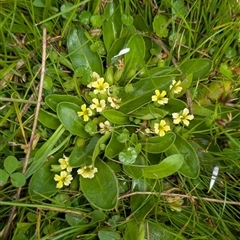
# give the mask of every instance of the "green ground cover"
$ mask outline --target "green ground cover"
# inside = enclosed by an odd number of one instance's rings
[[[191,0],[135,1],[123,0],[115,1],[1,0],[0,5],[0,205],[0,239],[98,239],[102,240],[187,239],[239,239],[240,189],[239,181],[240,171],[240,143],[239,138],[240,118],[239,105],[240,57],[240,4],[238,0],[209,1]]]

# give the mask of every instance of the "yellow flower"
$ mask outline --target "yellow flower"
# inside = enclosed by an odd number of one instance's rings
[[[114,97],[109,96],[108,99],[107,99],[111,106],[112,107],[116,109],[118,109],[120,107],[119,104],[121,101],[121,99],[118,99]]]
[[[86,104],[82,104],[84,105],[81,105],[81,110],[82,110],[81,112],[77,112],[77,113],[79,117],[83,116],[83,119],[85,122],[89,120],[89,116],[92,116],[92,111],[91,109],[86,107]]]
[[[95,98],[91,101],[94,103],[90,105],[91,110],[92,109],[96,109],[97,112],[102,112],[104,109],[106,105],[105,100],[100,100],[100,101],[96,98]]]
[[[184,202],[182,198],[175,196],[177,197],[167,197],[166,199],[172,211],[174,211],[181,212],[182,208],[182,206]]]
[[[60,158],[58,161],[60,164],[61,169],[64,170],[66,169],[68,173],[69,171],[69,174],[72,170],[72,167],[69,166],[69,158],[64,155],[63,154],[63,158]]]
[[[165,98],[166,92],[167,91],[162,91],[162,92],[161,94],[159,90],[155,90],[155,95],[152,96],[152,101],[155,102],[156,102],[161,105],[164,105],[168,103],[168,98]]]
[[[112,128],[109,121],[105,121],[104,123],[102,122],[99,123],[100,128],[99,132],[102,134],[108,133],[112,131]]]
[[[85,166],[81,168],[76,172],[84,178],[91,178],[89,179],[93,178],[95,173],[98,172],[97,168],[96,168],[91,165],[89,166]]]
[[[177,83],[176,80],[173,80],[171,85],[170,86],[170,90],[171,90],[175,93],[177,94],[181,92],[182,91],[182,87],[180,86],[181,82],[180,79]]]
[[[170,130],[170,127],[167,125],[165,120],[161,120],[159,124],[157,123],[154,124],[154,132],[160,136],[161,136],[161,137],[165,135],[165,131],[166,132]]]
[[[146,128],[145,131],[145,133],[149,134],[153,132],[149,129],[151,128]]]
[[[175,124],[179,124],[179,123],[183,122],[184,125],[188,126],[189,124],[189,120],[191,120],[195,117],[193,115],[189,115],[189,111],[186,107],[184,110],[179,113],[173,113],[172,115],[173,119],[173,123]]]
[[[173,123],[175,124],[179,124],[181,122],[182,118],[182,116],[178,113],[173,113],[172,115],[173,119]]]
[[[93,72],[92,75],[92,80],[87,86],[88,88],[92,88],[92,86],[93,82],[97,81],[100,77],[96,72]]]
[[[101,94],[105,93],[109,87],[109,84],[106,82],[104,82],[104,78],[100,78],[98,79],[92,83],[92,87],[95,88],[93,92],[95,93],[93,94],[99,94],[97,93]]]
[[[73,178],[71,174],[70,174],[66,171],[62,171],[61,170],[60,175],[55,174],[54,180],[58,182],[56,186],[56,188],[61,188],[64,186],[62,185],[69,186]]]

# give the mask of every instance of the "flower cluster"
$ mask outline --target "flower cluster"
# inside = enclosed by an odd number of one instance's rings
[[[77,171],[79,175],[80,175],[84,178],[88,178],[90,179],[94,177],[94,174],[98,172],[97,168],[92,166],[93,165],[87,166],[86,165],[84,166]]]
[[[59,165],[52,165],[52,170],[56,172],[60,172],[59,174],[55,174],[54,179],[57,183],[55,187],[59,189],[63,187],[64,186],[68,186],[70,185],[73,178],[71,172],[72,174],[72,168],[69,164],[69,158],[64,155],[63,154],[63,158],[61,158],[57,161],[61,164]],[[84,178],[93,178],[95,173],[99,172],[98,171],[97,168],[92,166],[93,165],[87,166],[86,165],[77,170],[77,173],[80,175]]]
[[[121,99],[116,96],[116,88],[114,91],[114,85],[112,86],[96,73],[93,71],[92,80],[87,86],[88,88],[86,98],[86,102],[80,106],[80,111],[77,112],[78,116],[86,123],[86,129],[91,128],[90,131],[94,133],[106,134],[113,131],[113,127],[109,121],[105,118],[103,113],[106,108],[120,109]],[[187,108],[185,108],[179,112],[172,113],[172,122],[167,115],[167,117],[163,116],[162,119],[155,118],[149,122],[144,123],[142,126],[146,134],[155,134],[162,137],[169,131],[171,131],[172,126],[180,124],[187,126],[189,126],[190,122],[194,117]],[[60,188],[70,185],[73,179],[72,172],[72,168],[69,164],[69,158],[64,155],[58,161],[60,165],[52,165],[52,170],[60,174],[55,174],[54,179],[57,183],[55,188]],[[181,81],[173,80],[169,88],[169,91],[156,89],[151,99],[155,107],[163,106],[169,103],[168,93],[170,98],[175,94],[179,94],[182,90]],[[81,166],[76,172],[84,178],[93,178],[98,171],[94,164]],[[181,199],[169,198],[168,202],[172,210],[180,211],[182,202]],[[139,124],[141,120],[137,121],[134,118],[135,124]],[[124,137],[124,141],[128,138],[125,133]]]
[[[185,109],[182,109],[184,110],[178,113],[173,113],[172,116],[174,120],[173,121],[174,124],[178,124],[182,122],[184,125],[188,126],[189,124],[189,120],[191,120],[195,117],[193,115],[189,115],[189,111],[186,107]]]
[[[181,197],[175,196],[177,197],[168,197],[166,198],[168,205],[169,203],[170,208],[172,211],[181,212],[183,203],[184,203],[183,199]]]
[[[82,118],[84,120],[83,121],[87,122],[91,120],[91,117],[95,117],[102,113],[105,109],[110,107],[116,109],[120,108],[121,99],[116,96],[115,94],[111,93],[111,86],[105,81],[103,77],[101,77],[95,72],[93,72],[92,80],[87,86],[90,91],[88,96],[91,96],[91,102],[90,102],[88,107],[84,104],[80,106],[81,111],[77,112],[78,116]],[[99,131],[102,134],[106,133],[112,130],[109,122],[107,121],[106,120],[104,124],[108,127],[104,127],[102,121],[98,124],[100,128]],[[103,130],[105,129],[106,131]]]
[[[175,125],[183,123],[184,125],[188,126],[190,122],[188,122],[194,118],[194,116],[190,114],[189,115],[189,110],[186,108],[184,109],[178,113],[172,113],[173,123]],[[146,128],[145,131],[147,134],[152,133],[154,133],[162,137],[166,134],[166,132],[171,130],[170,126],[167,124],[166,120],[162,119],[158,122],[155,122],[153,127],[154,131],[150,130],[152,129]],[[165,90],[161,91],[159,90],[155,90],[155,94],[151,98],[154,103],[157,106],[163,105],[167,104],[169,100],[167,96],[167,92]],[[182,91],[181,82],[182,81],[179,81],[173,80],[172,83],[169,88],[170,92],[172,92],[176,94],[178,94]]]
[[[60,166],[59,166],[61,170],[59,175],[55,173],[54,180],[58,182],[57,183],[56,188],[62,188],[65,184],[65,186],[69,186],[73,178],[71,174],[72,170],[72,167],[70,167],[69,162],[69,158],[64,155],[63,154],[63,158],[61,158],[58,160],[60,164]],[[57,168],[56,164],[53,169],[56,170]]]

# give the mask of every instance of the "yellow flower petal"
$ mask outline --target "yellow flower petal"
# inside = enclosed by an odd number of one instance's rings
[[[85,166],[81,168],[76,172],[84,178],[89,178],[89,179],[93,178],[95,173],[98,172],[97,168],[96,168],[91,165],[89,166]]]

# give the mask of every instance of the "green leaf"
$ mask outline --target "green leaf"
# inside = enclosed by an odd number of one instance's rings
[[[124,149],[125,145],[125,144],[118,141],[116,133],[112,133],[111,139],[110,140],[107,146],[106,145],[105,154],[106,157],[111,159],[112,158],[116,156]]]
[[[133,219],[129,221],[126,224],[126,228],[124,234],[123,240],[143,240],[145,239],[143,235],[139,233],[141,232],[140,229],[142,225],[142,223],[137,221],[136,219]]]
[[[204,77],[208,75],[212,67],[212,61],[208,59],[198,58],[200,59],[192,59],[184,61],[180,66],[180,68],[184,75],[187,76],[191,74],[193,74],[193,81],[195,81],[199,79],[203,79]]]
[[[52,78],[48,76],[45,76],[44,80],[43,89],[47,90],[51,90],[53,86]]]
[[[99,209],[95,210],[92,212],[91,218],[92,216],[91,224],[93,224],[99,222],[104,221],[106,217],[104,212],[101,210],[97,210]]]
[[[43,0],[34,0],[33,5],[33,6],[43,8],[45,7],[45,4]]]
[[[119,21],[119,20],[121,16],[118,4],[116,2],[112,1],[109,1],[104,11],[104,14],[106,19],[103,24],[103,38],[105,46],[107,51],[109,51],[109,50],[115,41],[119,37],[122,25],[121,21]]]
[[[178,17],[182,17],[186,15],[188,13],[188,9],[186,5],[185,4],[184,0],[175,0],[177,1],[173,1],[172,4],[172,13],[178,16]]]
[[[122,102],[121,107],[120,105],[119,111],[123,112],[124,113],[129,114],[135,111],[139,108],[145,105],[150,102],[151,102],[151,96],[154,95],[154,91],[157,89],[166,90],[168,89],[172,81],[172,77],[170,76],[160,76],[156,77],[148,78],[141,80],[136,83],[132,84],[133,88],[133,90],[131,94],[123,92],[121,96]],[[166,111],[168,111],[167,108]]]
[[[168,132],[170,133],[166,133],[163,137],[158,136],[152,137],[147,138],[147,139],[141,140],[138,142],[142,143],[142,149],[147,152],[150,153],[156,154],[164,152],[174,143],[176,136],[173,132]]]
[[[85,162],[87,153],[86,148],[85,146],[75,146],[69,158],[69,162],[70,166],[74,167],[78,167],[84,164]]]
[[[199,160],[197,155],[194,149],[193,148],[187,141],[177,134],[176,135],[176,139],[175,141],[166,152],[167,156],[170,156],[174,154],[180,154],[184,157],[184,161],[180,169],[179,168],[179,172],[188,177],[193,178],[197,178],[199,174],[200,167],[199,164]]]
[[[66,102],[62,102],[58,104],[57,108],[57,112],[59,119],[66,129],[73,134],[83,138],[89,137],[89,134],[84,130],[85,124],[83,120],[77,115],[77,112],[80,111],[80,106],[77,105],[73,103]]]
[[[130,52],[124,55],[124,65],[125,63],[124,72],[122,78],[124,81],[125,82],[128,75],[132,70],[137,70],[143,62],[144,61],[145,51],[145,43],[143,39],[140,35],[136,34],[135,35],[131,37],[127,44],[126,48],[130,48]]]
[[[129,15],[123,14],[121,16],[121,20],[123,24],[127,26],[131,26],[133,23],[133,17]]]
[[[130,114],[130,116],[144,120],[149,120],[158,118],[160,119],[165,117],[168,113],[167,111],[160,109],[151,105],[148,105],[143,107],[139,109],[138,109]]]
[[[75,69],[79,68],[81,66],[85,66],[90,68],[101,76],[103,73],[102,63],[100,58],[98,54],[95,52],[91,52],[90,48],[91,44],[90,42],[85,35],[84,31],[81,28],[77,27],[71,30],[68,35],[67,41],[67,45],[71,60]]]
[[[90,19],[90,23],[91,22],[93,27],[96,28],[100,28],[101,27],[103,23],[103,19],[101,15],[97,14],[96,15],[92,15]]]
[[[111,46],[108,52],[107,57],[107,65],[111,65],[114,62],[114,63],[116,62],[117,64],[117,60],[118,58],[114,59],[116,58],[112,59],[112,58],[120,52],[125,46],[126,42],[126,38],[120,38],[116,40]],[[113,62],[112,61],[113,59]]]
[[[130,200],[131,212],[134,213],[134,219],[137,219],[139,222],[143,220],[156,205],[158,201],[157,197],[152,195],[153,196],[147,195],[142,195],[138,194],[140,195],[135,195],[131,196]],[[143,180],[133,179],[132,182],[132,192],[141,192],[152,191],[151,186],[154,184],[152,180]]]
[[[98,236],[100,240],[120,240],[121,238],[120,234],[116,232],[109,231],[103,230],[99,230],[98,232]]]
[[[64,19],[69,19],[71,17],[72,13],[72,11],[68,11],[68,9],[71,9],[74,5],[71,3],[67,2],[61,6],[61,11],[62,13],[63,11],[62,16]],[[73,15],[72,20],[75,20],[76,18],[76,13],[74,13],[74,17]]]
[[[48,112],[42,109],[41,108],[39,113],[38,120],[38,121],[44,125],[45,127],[56,130],[59,126],[61,124],[59,120],[56,115]]]
[[[99,170],[95,174],[94,178],[91,179],[80,177],[80,188],[83,192],[88,201],[94,206],[100,209],[105,210],[110,210],[116,207],[118,198],[118,185],[117,180],[113,172],[112,171],[102,160],[98,159],[95,163],[95,167]]]
[[[168,23],[166,19],[163,15],[158,15],[154,17],[153,25],[153,29],[157,36],[161,38],[169,36],[168,35],[168,31],[167,26],[168,28]]]
[[[19,163],[17,159],[13,156],[9,156],[5,159],[4,163],[4,167],[7,173],[8,172],[10,174],[14,172],[18,167]]]
[[[157,179],[166,177],[171,175],[178,171],[181,167],[184,162],[184,159],[182,155],[180,154],[175,154],[166,158],[158,164],[145,167],[142,168],[143,173],[143,177],[153,179]]]
[[[116,110],[112,109],[110,110],[104,110],[102,113],[103,116],[112,123],[117,124],[124,124],[129,123],[129,118],[125,116],[125,114]]]
[[[9,176],[9,175],[5,170],[1,169],[0,170],[0,187],[1,187],[7,183]]]
[[[53,94],[49,94],[45,99],[46,104],[54,111],[56,111],[57,107],[58,104],[62,102],[66,102],[75,103],[75,104],[80,106],[81,105],[84,103],[81,99],[75,96],[67,95]]]
[[[88,25],[90,23],[90,19],[91,15],[92,15],[90,11],[88,11],[84,10],[83,12],[82,10],[79,16],[79,19],[81,23],[81,24],[86,25]]]
[[[230,68],[227,63],[221,63],[219,70],[220,73],[225,76],[229,78],[231,78],[233,74],[232,70]]]
[[[178,99],[172,98],[174,99],[169,99],[168,103],[166,105],[162,106],[161,107],[162,110],[168,111],[168,114],[173,114],[171,113],[179,112],[185,108],[187,108],[187,104],[184,102]]]
[[[97,124],[94,122],[91,121],[87,122],[84,128],[84,130],[92,136],[92,135],[96,134],[97,130]]]
[[[95,145],[95,146],[92,156],[92,162],[94,162],[97,157],[102,150],[100,147],[102,144],[106,144],[106,143],[110,137],[111,135],[111,133],[109,133],[104,135],[100,138],[99,139]]]
[[[41,200],[45,198],[45,197],[49,197],[53,195],[57,192],[56,186],[57,182],[55,180],[54,182],[54,177],[55,173],[51,171],[50,172],[51,166],[52,164],[56,164],[58,157],[62,157],[62,153],[57,155],[54,158],[47,161],[42,165],[42,167],[37,170],[33,175],[29,183],[28,191],[31,198],[32,199],[37,200]]]
[[[92,80],[92,71],[89,67],[83,66],[81,66],[75,70],[74,75],[74,79],[76,78],[80,78],[80,81],[79,82],[84,85],[88,85]]]
[[[146,19],[140,14],[139,14],[135,16],[134,17],[134,23],[133,23],[135,28],[140,31],[143,32],[149,32],[149,30],[150,26],[147,23]],[[145,39],[147,39],[146,37]]]
[[[12,174],[11,173],[10,177],[12,185],[14,185],[16,187],[21,187],[25,185],[26,181],[26,179],[23,173],[17,172],[16,172]]]
[[[226,50],[225,52],[226,58],[230,59],[231,58],[235,57],[237,53],[236,51],[237,50],[229,46]]]
[[[126,174],[135,179],[139,179],[143,176],[142,167],[135,165],[123,165],[123,168]]]
[[[160,240],[158,239],[167,240],[175,240],[176,238],[177,232],[171,227],[162,223],[155,221],[157,222],[150,221],[146,221],[145,224],[145,228],[149,229],[148,230],[148,234],[151,236],[151,240]]]
[[[29,168],[27,169],[26,174],[25,173],[26,178],[30,177],[37,169],[41,167],[44,162],[45,162],[47,158],[51,153],[52,150],[55,145],[59,140],[62,134],[64,133],[65,129],[61,124],[59,127],[49,139],[43,145],[36,153],[33,161]]]
[[[75,226],[79,225],[86,224],[89,222],[87,218],[83,216],[70,213],[66,213],[65,216],[67,223],[71,226]]]
[[[131,147],[128,147],[127,149],[119,153],[119,158],[120,162],[124,164],[125,165],[133,164],[135,161],[138,155],[137,150],[136,152],[135,148]]]

